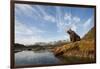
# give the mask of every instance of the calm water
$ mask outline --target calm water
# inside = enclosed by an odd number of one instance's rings
[[[16,66],[23,65],[36,65],[40,64],[38,65],[45,64],[43,65],[50,64],[56,64],[60,63],[60,60],[55,57],[52,52],[46,51],[40,51],[36,52],[32,51],[24,51],[16,53],[15,54],[15,64]]]

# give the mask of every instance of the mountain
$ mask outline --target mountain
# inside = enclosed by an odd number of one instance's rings
[[[15,49],[22,48],[27,47],[22,44],[16,43],[15,43],[14,46]]]

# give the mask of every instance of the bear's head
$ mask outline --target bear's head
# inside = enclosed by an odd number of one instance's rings
[[[67,32],[69,34],[71,34],[73,32],[70,28]]]

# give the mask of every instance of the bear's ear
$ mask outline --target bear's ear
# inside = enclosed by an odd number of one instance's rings
[[[69,31],[72,31],[70,27]]]

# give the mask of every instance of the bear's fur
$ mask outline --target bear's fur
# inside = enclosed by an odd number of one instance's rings
[[[73,42],[80,41],[81,40],[79,35],[74,32],[74,31],[70,29],[66,32],[70,35],[70,41]]]

